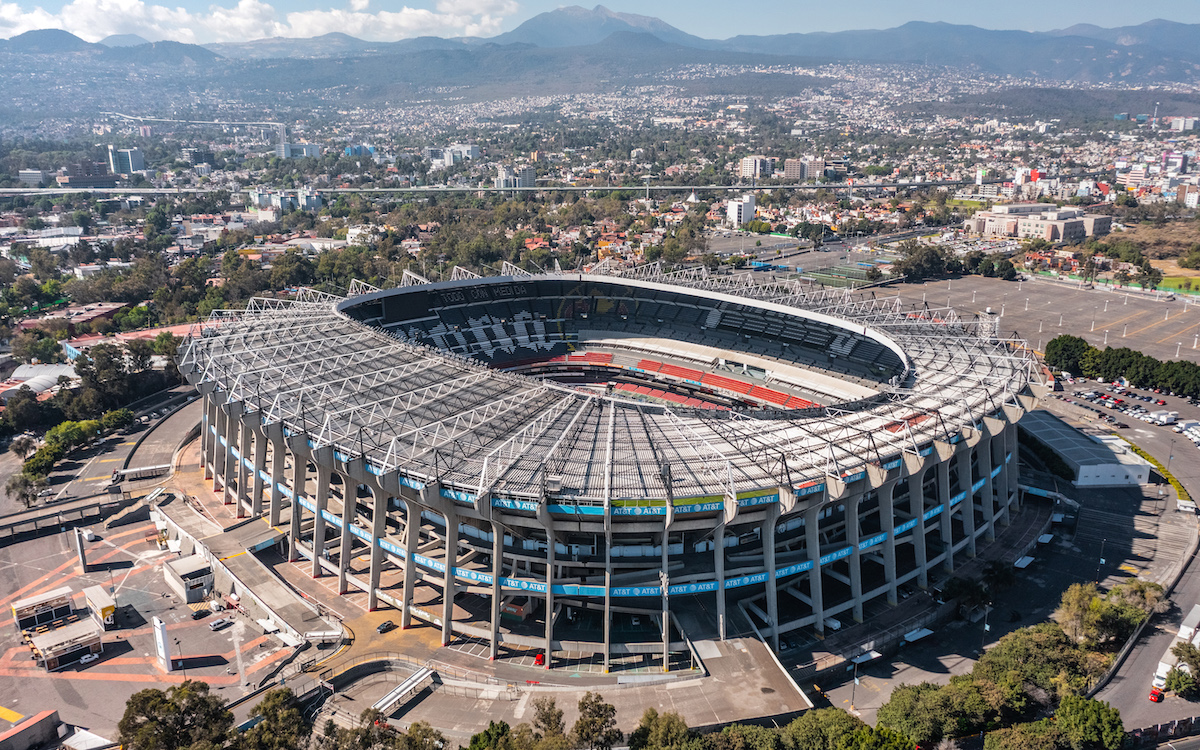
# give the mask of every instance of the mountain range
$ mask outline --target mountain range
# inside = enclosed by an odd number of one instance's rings
[[[731,53],[813,63],[847,61],[964,67],[987,73],[1079,82],[1193,82],[1200,79],[1200,26],[1157,20],[1135,26],[1108,28],[1085,24],[1048,32],[989,30],[967,25],[913,22],[891,29],[739,36],[723,40],[704,39],[684,32],[655,17],[615,12],[599,5],[589,10],[575,5],[543,13],[496,37],[418,38],[395,41],[368,41],[337,32],[307,39],[277,37],[243,42],[196,45],[167,41],[151,43],[135,35],[117,35],[94,45],[61,30],[32,31],[0,42],[0,53],[19,55],[73,55],[80,58],[133,64],[203,66],[226,60],[286,60],[405,56],[423,53],[466,53],[461,59],[468,69],[477,68],[480,55],[494,60],[498,51],[519,56],[539,48],[542,63],[552,64],[556,54],[569,59],[579,56],[570,51],[597,45],[621,45],[628,54],[648,54],[653,45],[661,45],[696,63]]]

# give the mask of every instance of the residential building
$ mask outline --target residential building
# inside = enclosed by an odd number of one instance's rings
[[[205,163],[210,164],[215,163],[215,154],[209,149],[194,147],[186,147],[181,149],[181,160],[193,165]]]
[[[773,172],[772,161],[763,156],[759,155],[752,155],[742,158],[740,165],[739,176],[743,178],[755,178],[770,177]]]
[[[753,194],[748,193],[737,199],[731,199],[727,206],[727,222],[735,228],[755,219],[755,198]]]
[[[517,168],[501,165],[498,169],[498,175],[495,182],[495,187],[499,189],[512,188],[529,188],[536,187],[537,176],[535,167],[527,166]]]

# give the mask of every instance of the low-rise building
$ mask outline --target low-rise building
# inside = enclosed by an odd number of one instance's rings
[[[1110,233],[1112,220],[1110,216],[1086,213],[1081,209],[1074,207],[1059,207],[1053,204],[1027,203],[1015,203],[994,206],[990,211],[977,212],[964,223],[967,230],[979,235],[1044,239],[1051,242],[1070,241],[1080,241],[1089,236],[1100,236]]]
[[[190,604],[204,601],[212,591],[214,577],[211,565],[203,556],[197,554],[166,562],[164,566],[164,575],[167,585],[186,603]]]

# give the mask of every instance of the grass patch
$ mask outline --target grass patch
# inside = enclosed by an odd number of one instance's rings
[[[1177,494],[1177,498],[1184,501],[1191,502],[1191,497],[1178,480],[1171,474],[1166,469],[1159,461],[1132,442],[1122,436],[1122,440],[1128,443],[1134,453],[1151,463],[1156,469],[1171,485],[1175,490]]]

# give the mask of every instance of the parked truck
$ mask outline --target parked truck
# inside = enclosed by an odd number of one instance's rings
[[[1180,661],[1172,652],[1173,647],[1178,643],[1186,642],[1187,639],[1177,636],[1166,650],[1161,658],[1152,680],[1152,687],[1160,689],[1165,688],[1167,677],[1172,670],[1177,668],[1183,671],[1188,671],[1187,663],[1180,663]]]
[[[1177,433],[1182,433],[1191,429],[1200,428],[1200,420],[1192,420],[1182,420],[1175,423],[1172,430]]]
[[[1178,416],[1178,412],[1172,411],[1161,410],[1152,412],[1148,415],[1153,422],[1162,425],[1174,424],[1177,420]]]
[[[1195,604],[1183,621],[1178,631],[1178,636],[1183,639],[1190,641],[1196,637],[1198,628],[1200,630],[1200,604]]]

